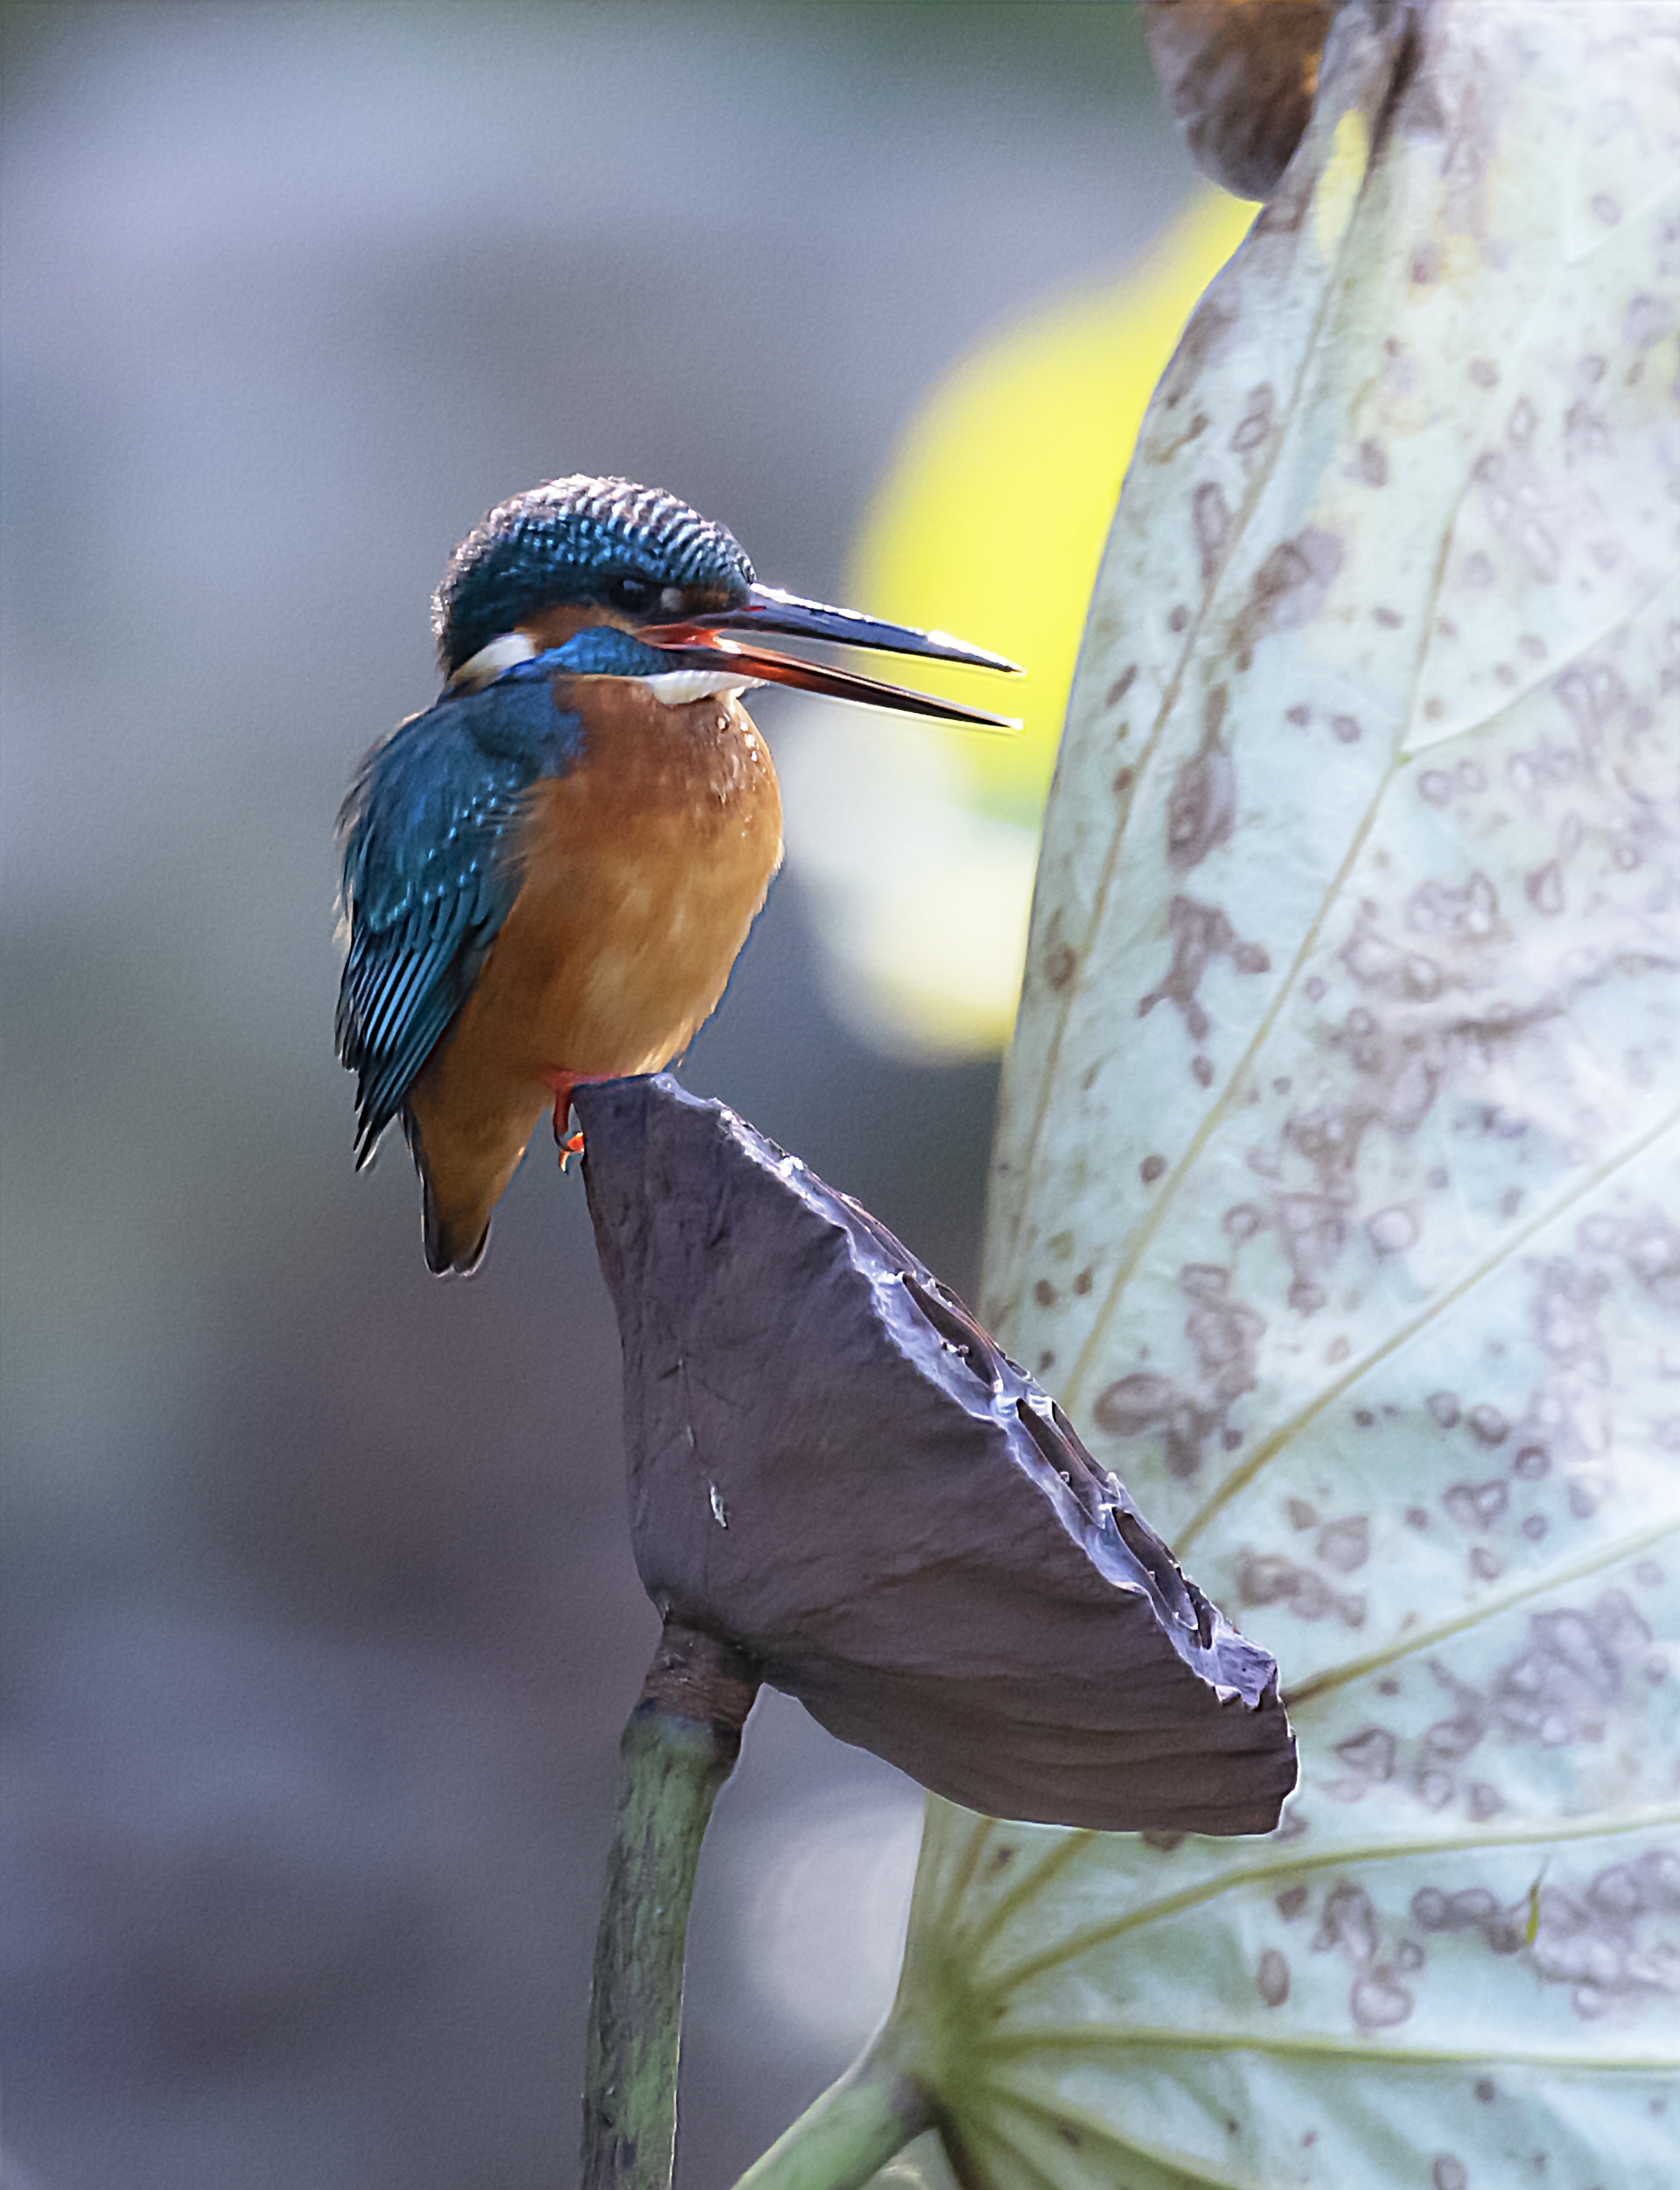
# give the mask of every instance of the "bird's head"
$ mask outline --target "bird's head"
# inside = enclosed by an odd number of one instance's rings
[[[433,604],[440,667],[450,677],[502,635],[560,621],[559,610],[574,630],[590,621],[627,629],[733,607],[747,600],[756,581],[752,565],[732,534],[667,493],[618,479],[577,475],[546,483],[492,508],[456,548]]]
[[[1016,729],[1014,721],[743,643],[730,633],[763,633],[836,642],[1013,672],[1016,665],[947,636],[890,624],[759,585],[750,561],[731,532],[665,491],[620,479],[576,475],[548,482],[494,508],[457,548],[432,605],[440,665],[451,689],[471,689],[550,649],[577,650],[577,674],[621,674],[670,684],[673,696],[695,682],[708,689],[769,682],[978,727]]]

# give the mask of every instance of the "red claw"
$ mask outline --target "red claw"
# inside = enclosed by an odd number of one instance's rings
[[[578,1085],[589,1084],[609,1075],[590,1075],[557,1070],[546,1076],[555,1097],[553,1121],[553,1137],[559,1151],[559,1168],[564,1175],[571,1157],[583,1155],[585,1144],[582,1131],[568,1133],[573,1091]]]

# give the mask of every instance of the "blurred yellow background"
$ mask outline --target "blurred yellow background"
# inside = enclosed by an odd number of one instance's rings
[[[939,379],[902,437],[849,553],[847,601],[905,622],[947,630],[1010,655],[1027,673],[1013,689],[962,670],[929,669],[926,687],[1023,716],[1019,738],[953,733],[807,708],[787,757],[790,860],[811,885],[834,1003],[848,1023],[872,1045],[908,1058],[946,1059],[997,1053],[1007,1042],[1018,999],[1037,839],[1090,593],[1144,407],[1196,299],[1246,234],[1254,207],[1206,186],[1195,192],[1122,278],[1082,285],[985,339]]]

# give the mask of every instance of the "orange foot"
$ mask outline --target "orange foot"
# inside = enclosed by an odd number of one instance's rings
[[[570,1157],[583,1155],[585,1143],[582,1132],[568,1132],[574,1088],[581,1085],[592,1084],[614,1075],[575,1073],[556,1069],[546,1076],[554,1095],[553,1126],[555,1141],[559,1151],[559,1168],[565,1174]]]

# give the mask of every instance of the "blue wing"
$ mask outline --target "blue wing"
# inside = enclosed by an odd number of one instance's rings
[[[335,1024],[339,1058],[358,1075],[356,1165],[363,1167],[432,1051],[461,1008],[521,886],[517,843],[527,793],[540,779],[565,773],[582,746],[579,718],[557,711],[551,689],[551,657],[525,664],[480,692],[449,698],[400,725],[365,758],[338,818],[343,845],[343,897],[350,933]]]

